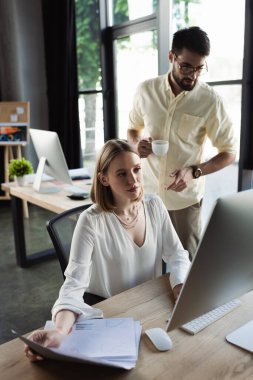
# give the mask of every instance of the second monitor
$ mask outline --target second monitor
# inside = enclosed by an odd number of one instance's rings
[[[30,129],[30,133],[35,150],[39,160],[38,174],[37,181],[40,176],[42,176],[43,170],[48,175],[68,185],[73,186],[72,178],[71,177],[71,172],[74,176],[75,172],[77,172],[79,177],[86,178],[90,178],[88,171],[84,168],[69,170],[66,161],[60,142],[59,138],[57,133],[53,131],[39,130],[35,129]],[[70,193],[74,188],[70,191],[71,187],[69,187]]]

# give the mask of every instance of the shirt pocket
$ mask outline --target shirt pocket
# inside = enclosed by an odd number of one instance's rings
[[[206,133],[205,128],[204,122],[204,118],[187,114],[183,114],[180,120],[177,133],[178,133],[179,137],[188,143],[195,143],[199,144],[203,142]]]

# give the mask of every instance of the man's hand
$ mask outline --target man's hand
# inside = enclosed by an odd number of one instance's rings
[[[166,190],[172,190],[178,192],[180,192],[187,188],[190,182],[193,180],[192,169],[191,167],[186,167],[184,168],[175,170],[175,171],[170,174],[170,177],[174,177],[175,178],[174,182],[170,185],[165,187]]]
[[[138,146],[137,145],[140,141],[141,140],[142,130],[128,129],[127,134],[127,138],[129,143],[133,145],[134,145]]]
[[[149,156],[152,152],[152,146],[151,144],[152,140],[151,138],[147,138],[139,141],[137,148],[139,154],[141,158],[145,158]]]

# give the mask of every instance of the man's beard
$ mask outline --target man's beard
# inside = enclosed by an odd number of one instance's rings
[[[197,80],[198,79],[196,79],[192,81],[190,77],[186,77],[180,78],[177,76],[175,68],[173,68],[172,73],[174,79],[177,84],[182,90],[186,91],[190,91],[195,87]]]

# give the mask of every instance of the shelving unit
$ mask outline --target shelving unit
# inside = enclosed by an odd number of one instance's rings
[[[0,149],[4,149],[4,158],[2,167],[4,172],[4,182],[9,182],[9,178],[8,167],[9,161],[13,158],[22,158],[22,148],[28,144],[29,140],[30,112],[30,106],[29,102],[8,101],[10,102],[0,102]],[[8,191],[5,191],[3,195],[0,194],[0,200],[9,200],[10,196]],[[28,215],[27,204],[25,204],[24,207],[25,215]]]

